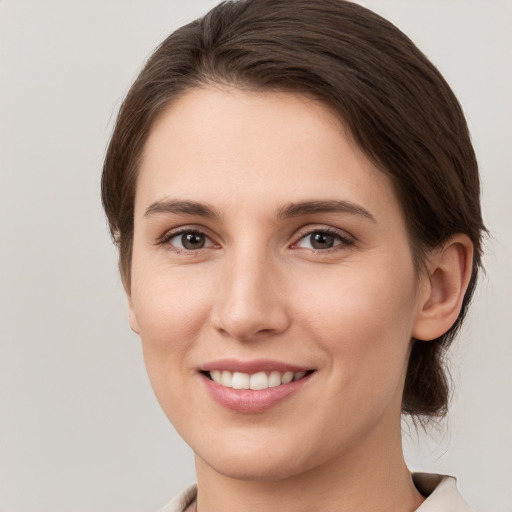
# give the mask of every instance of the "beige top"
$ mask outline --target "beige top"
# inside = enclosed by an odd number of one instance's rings
[[[458,491],[456,485],[456,479],[450,476],[422,473],[413,473],[412,477],[415,485],[420,492],[427,498],[415,512],[472,512],[467,503],[463,500]],[[176,496],[164,507],[158,512],[184,512],[189,505],[195,500],[198,488],[194,485],[186,489]]]

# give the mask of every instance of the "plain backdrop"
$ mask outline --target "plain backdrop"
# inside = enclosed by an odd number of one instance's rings
[[[99,185],[102,161],[114,119],[124,94],[154,47],[174,29],[206,12],[216,0],[0,0],[0,508],[2,512],[76,512],[155,511],[194,478],[192,455],[167,422],[152,393],[145,374],[139,341],[127,326],[125,300],[116,267],[116,253],[110,241],[100,204]],[[492,235],[485,260],[487,269],[466,327],[451,353],[451,371],[456,385],[450,415],[437,431],[427,435],[405,429],[406,455],[412,469],[457,475],[461,492],[474,509],[481,512],[510,512],[512,508],[512,227],[512,98],[512,3],[508,0],[376,0],[363,2],[402,28],[439,68],[453,88],[467,115],[482,172],[484,217]]]

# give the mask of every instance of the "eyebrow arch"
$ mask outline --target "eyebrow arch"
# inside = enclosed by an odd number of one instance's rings
[[[283,206],[278,209],[277,218],[282,219],[318,213],[345,213],[362,216],[376,223],[376,220],[370,212],[361,206],[351,202],[343,200],[312,200],[295,203],[289,203]],[[144,217],[148,217],[160,213],[165,213],[189,215],[194,215],[215,220],[219,219],[220,215],[214,208],[202,203],[188,200],[161,200],[153,203],[146,209]]]
[[[220,216],[214,208],[198,202],[185,200],[163,200],[152,203],[145,211],[144,217],[149,217],[155,214],[162,213],[180,214],[189,215],[196,215],[202,217],[213,219],[219,219]]]
[[[311,201],[305,201],[297,203],[290,203],[278,209],[278,219],[286,218],[318,213],[346,213],[365,217],[373,222],[376,222],[375,217],[367,210],[361,206],[351,202],[343,200],[315,200]]]

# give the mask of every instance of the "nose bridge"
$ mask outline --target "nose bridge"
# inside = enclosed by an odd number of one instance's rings
[[[226,258],[224,271],[219,288],[214,316],[215,327],[234,338],[241,340],[246,340],[265,333],[269,334],[282,332],[288,325],[288,317],[284,297],[281,291],[278,266],[270,251],[261,246],[257,247],[242,246],[232,250],[230,255]]]

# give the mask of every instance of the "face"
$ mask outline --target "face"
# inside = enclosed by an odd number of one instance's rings
[[[141,336],[147,372],[162,408],[204,467],[221,474],[243,479],[283,478],[367,455],[399,437],[400,406],[411,337],[421,305],[422,286],[416,275],[402,214],[388,177],[374,167],[347,135],[341,123],[323,105],[298,94],[205,88],[192,90],[170,106],[155,124],[146,145],[137,186],[131,289],[129,297],[131,326]]]

